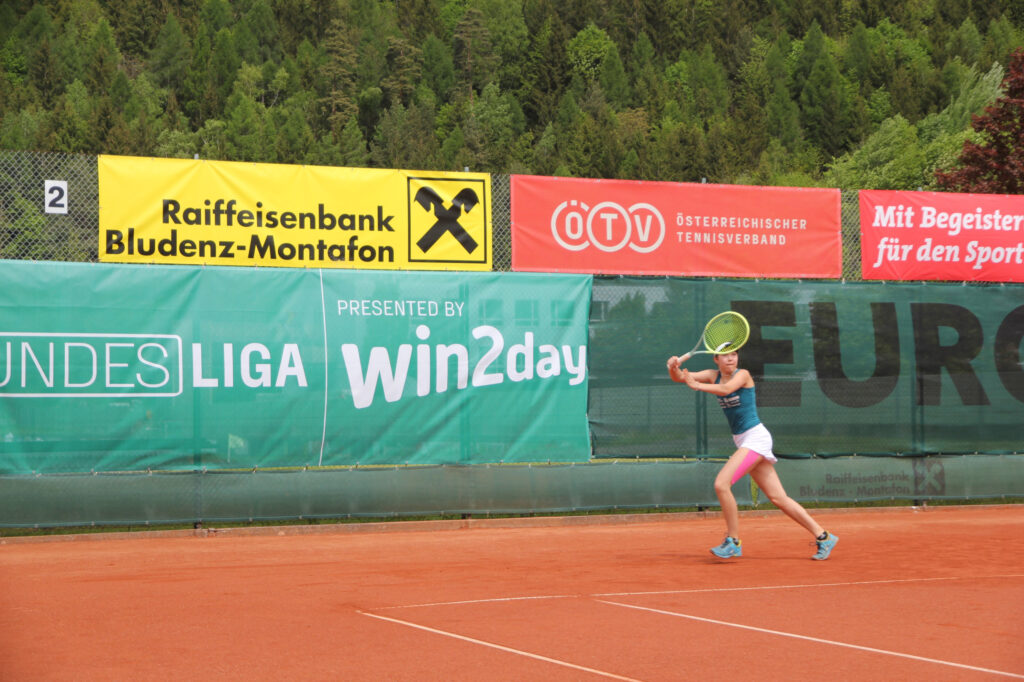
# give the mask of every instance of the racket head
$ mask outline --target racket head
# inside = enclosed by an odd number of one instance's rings
[[[708,352],[719,355],[737,351],[745,344],[749,337],[749,323],[743,315],[734,311],[726,311],[714,316],[707,324],[701,337]]]

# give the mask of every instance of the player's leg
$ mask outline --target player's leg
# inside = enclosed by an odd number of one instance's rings
[[[741,447],[734,452],[715,477],[714,489],[720,504],[727,528],[727,536],[722,545],[711,550],[716,555],[723,558],[742,555],[738,535],[739,516],[737,503],[731,489],[736,474],[743,466],[749,450]]]
[[[816,560],[822,560],[827,559],[838,541],[838,537],[825,531],[810,515],[805,508],[786,494],[772,462],[765,459],[750,471],[750,475],[772,503],[814,535],[817,546],[817,552],[811,557]]]
[[[817,537],[824,533],[824,529],[814,520],[804,507],[786,493],[773,463],[763,458],[749,473],[760,489],[776,507]]]

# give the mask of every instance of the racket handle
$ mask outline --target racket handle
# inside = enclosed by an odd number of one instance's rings
[[[691,358],[691,353],[688,352],[679,358],[679,363],[677,364],[681,365],[687,361]]]

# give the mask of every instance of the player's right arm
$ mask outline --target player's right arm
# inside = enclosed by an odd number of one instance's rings
[[[671,356],[667,362],[667,367],[670,378],[677,383],[688,383],[687,376],[695,378],[699,381],[706,382],[713,381],[717,372],[716,370],[705,370],[691,373],[681,369],[680,364],[683,360],[677,356]]]

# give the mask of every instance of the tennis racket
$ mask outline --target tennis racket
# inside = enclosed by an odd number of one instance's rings
[[[749,337],[749,323],[743,315],[733,311],[727,311],[714,316],[706,325],[700,338],[692,350],[679,358],[680,365],[690,359],[693,355],[707,353],[719,355],[736,351],[744,345]]]

